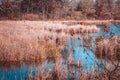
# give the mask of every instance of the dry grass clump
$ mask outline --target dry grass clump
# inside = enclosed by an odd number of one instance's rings
[[[99,75],[99,79],[108,80],[118,80],[120,79],[119,74],[120,76],[119,72],[120,74],[120,36],[112,36],[108,38],[106,38],[102,36],[100,36],[100,37],[96,39],[95,48],[95,55],[100,59],[104,59],[106,62],[104,68],[104,72],[100,74]]]
[[[115,37],[111,37],[107,38],[107,39],[102,36],[100,36],[100,37],[96,39],[95,46],[95,53],[97,57],[110,60],[117,60],[118,58],[116,57],[120,57],[119,55],[120,55],[119,49],[120,50],[119,36]]]
[[[108,25],[110,24],[106,24],[104,25],[103,26],[103,31],[105,32],[109,32],[110,31],[110,27]]]
[[[45,53],[43,54],[46,56],[42,56],[46,58],[45,59],[52,61],[54,61],[55,62],[58,57],[59,59],[60,55],[60,50],[59,52],[58,48],[52,47],[49,45],[47,45],[45,49]]]
[[[83,40],[83,47],[88,48],[86,49],[91,49],[92,45],[92,38],[93,40],[92,36],[86,36],[88,37],[84,37]]]
[[[16,42],[11,43],[11,42],[12,41],[8,42],[8,39],[6,43],[4,43],[2,42],[0,46],[0,54],[1,52],[0,56],[0,60],[3,61],[31,61],[38,60],[42,61],[43,60],[50,59],[54,60],[58,57],[59,57],[60,54],[59,51],[55,46],[56,45],[52,45],[55,43],[48,44],[50,43],[43,41],[45,42],[40,43],[42,42],[28,41],[18,41],[15,43]]]

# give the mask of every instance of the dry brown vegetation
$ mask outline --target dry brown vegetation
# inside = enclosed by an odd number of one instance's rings
[[[43,39],[38,37],[41,35],[44,39],[44,35],[43,37],[40,30],[40,27],[36,26],[38,27],[30,27],[34,25],[29,26],[23,22],[22,23],[18,22],[11,22],[13,23],[8,22],[2,23],[1,21],[0,26],[0,60],[3,61],[21,61],[26,60],[24,61],[29,60],[41,60],[41,59],[43,60],[47,58],[47,55],[49,55],[48,50],[53,51],[53,56],[57,54],[58,55],[59,55],[58,51],[55,47],[54,42],[53,42],[49,40],[50,41],[46,41]],[[55,54],[54,52],[55,50]],[[40,40],[41,39],[43,40]]]
[[[36,65],[37,63],[42,62],[41,67],[37,67],[36,69],[37,69],[36,75],[34,79],[37,80],[66,80],[68,79],[66,75],[68,74],[72,77],[69,79],[76,80],[74,79],[83,80],[118,80],[120,79],[119,75],[120,69],[119,61],[120,63],[120,36],[115,37],[113,36],[106,38],[102,36],[96,39],[95,44],[95,54],[99,59],[103,59],[107,61],[107,62],[104,67],[105,67],[104,71],[101,73],[97,70],[94,72],[90,74],[86,74],[82,69],[82,62],[76,63],[72,61],[71,55],[68,56],[68,63],[65,63],[69,66],[65,67],[64,67],[61,51],[67,43],[67,41],[68,37],[77,35],[82,34],[83,36],[77,39],[83,39],[84,43],[83,42],[82,46],[87,48],[90,49],[92,41],[92,37],[90,36],[85,36],[84,37],[84,33],[95,33],[99,32],[100,29],[98,28],[94,25],[87,25],[83,24],[83,25],[78,24],[73,26],[72,24],[68,24],[67,20],[62,22],[56,21],[46,21],[48,22],[42,21],[0,21],[0,61],[2,61],[4,65],[3,66],[3,67],[7,67],[11,64],[12,65],[8,67],[14,67],[14,62],[13,63],[5,64],[4,61],[19,61],[20,64],[16,64],[20,67],[22,65],[22,61],[30,61],[30,63],[32,63]],[[44,60],[45,61],[52,61],[54,62],[54,66],[52,70],[46,72]],[[71,69],[74,67],[78,70],[78,74],[76,75],[74,74],[74,70]],[[104,27],[104,32],[109,32],[109,28]],[[27,80],[31,80],[33,79],[31,75],[30,73]],[[74,50],[70,53],[70,54],[74,53]],[[98,68],[102,66],[98,64]],[[74,41],[72,42],[73,46],[74,46]],[[25,64],[29,65],[31,64],[27,63]],[[89,20],[88,23],[90,23]]]
[[[120,36],[114,37],[116,36],[114,36],[107,38],[106,38],[102,36],[101,36],[96,39],[95,48],[95,54],[99,59],[103,59],[107,62],[105,68],[104,73],[102,75],[104,74],[105,78],[106,76],[105,80],[119,80],[120,79],[119,75],[120,76],[119,72],[120,74]]]
[[[75,27],[71,25],[68,26],[68,25],[60,23],[61,22],[47,22],[39,21],[41,22],[29,21],[1,21],[0,24],[0,61],[17,61],[38,60],[44,60],[48,58],[51,59],[51,57],[54,61],[56,57],[60,56],[60,49],[62,49],[67,43],[67,38],[73,34],[74,31],[74,34],[87,33],[92,33],[99,32],[99,29],[94,25],[89,26],[87,25],[76,25],[76,27]],[[72,29],[72,33],[71,31]],[[80,33],[77,33],[78,32]]]
[[[104,36],[101,36],[97,38],[95,44],[95,52],[97,56],[97,57],[106,59],[107,61],[107,59],[111,61],[115,60],[119,60],[120,54],[120,50],[119,52],[120,48],[120,36],[116,37],[113,36],[108,38],[107,40]]]

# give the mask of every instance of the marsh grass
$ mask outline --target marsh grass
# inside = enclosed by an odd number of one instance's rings
[[[69,25],[63,24],[59,22],[48,22],[40,21],[42,22],[32,21],[1,21],[0,24],[0,61],[27,61],[34,60],[32,61],[38,60],[42,61],[43,60],[47,60],[45,59],[51,58],[54,60],[61,54],[60,52],[63,47],[67,44],[68,37],[73,36],[75,33],[77,36],[77,31],[82,33],[87,33],[89,32],[94,33],[99,32],[99,28],[98,28],[94,25],[78,25],[72,26],[74,25]]]
[[[101,36],[100,37],[96,39],[95,50],[96,56],[99,58],[103,58],[109,60],[117,60],[118,55],[120,54],[119,51],[119,47],[120,45],[119,40],[119,36],[115,37],[112,36],[112,37],[107,38],[107,39]],[[120,56],[119,55],[119,57],[120,57]]]
[[[112,37],[106,38],[102,36],[96,39],[95,44],[95,54],[99,59],[112,60],[115,64],[110,65],[110,67],[107,63],[105,66],[105,70],[101,73],[97,70],[89,74],[82,70],[82,61],[79,61],[79,63],[75,63],[72,57],[73,52],[74,54],[74,50],[75,49],[71,50],[70,55],[67,55],[67,50],[65,49],[65,45],[67,45],[68,40],[68,37],[76,38],[76,35],[82,35],[78,39],[82,40],[82,44],[81,45],[87,49],[90,49],[92,45],[92,37],[90,36],[85,36],[91,33],[96,33],[100,31],[101,30],[94,25],[70,25],[70,26],[65,24],[52,22],[35,22],[27,21],[23,22],[21,21],[11,22],[7,21],[5,22],[0,22],[0,61],[26,61],[41,62],[40,66],[36,67],[36,74],[33,78],[32,73],[32,68],[30,74],[29,72],[28,80],[68,80],[68,75],[70,76],[69,80],[111,80],[108,78],[115,79],[110,77],[111,76],[115,73],[115,77],[119,75],[120,69],[119,71],[118,67],[116,71],[117,63],[114,61],[119,60],[120,37],[120,36],[116,37]],[[53,62],[53,66],[54,65],[52,69],[47,70],[46,67],[48,62]],[[67,58],[67,60],[64,64],[63,57],[65,53]],[[72,40],[71,44],[76,47],[75,41],[74,39],[70,39]],[[78,71],[75,75],[75,71],[71,69],[74,68]],[[63,48],[64,54],[60,53]],[[97,66],[100,67],[100,65]]]

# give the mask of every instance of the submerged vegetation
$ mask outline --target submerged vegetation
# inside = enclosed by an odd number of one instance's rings
[[[111,27],[106,25],[99,27],[95,25],[91,24],[81,24],[66,24],[62,22],[51,22],[37,21],[39,22],[31,21],[1,21],[0,24],[1,25],[0,30],[0,59],[1,63],[0,67],[5,67],[8,69],[14,68],[19,66],[21,70],[23,65],[26,71],[24,77],[22,77],[24,75],[20,74],[20,75],[22,80],[34,80],[32,79],[39,80],[87,80],[85,79],[92,80],[118,80],[120,79],[119,75],[120,69],[120,43],[119,26],[114,30],[118,32],[116,33],[115,34],[112,30],[111,32]],[[6,79],[11,80],[11,78],[2,77],[6,75],[1,74],[0,78],[2,79]],[[13,77],[12,79],[14,80],[19,79],[15,73],[16,77],[17,78]],[[100,36],[95,34],[103,34]],[[27,66],[24,66],[24,62],[25,64]],[[13,69],[13,71],[15,70],[17,69]],[[20,73],[22,72],[18,72],[18,74]]]

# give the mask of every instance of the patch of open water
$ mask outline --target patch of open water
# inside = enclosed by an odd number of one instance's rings
[[[73,48],[74,49],[74,53],[71,56],[74,62],[77,63],[81,60],[82,62],[82,70],[86,72],[86,73],[90,73],[96,71],[94,70],[99,70],[97,71],[102,72],[104,70],[104,66],[105,62],[104,60],[99,60],[95,55],[94,51],[91,49],[84,50],[86,49],[82,46],[80,46],[80,44],[83,45],[83,44],[82,40],[79,40],[75,37],[70,37],[68,40],[67,46],[66,47],[68,51],[69,54]],[[37,68],[39,68],[41,71],[44,67],[45,70],[49,72],[49,71],[53,69],[54,65],[52,62],[51,62],[48,63],[47,61],[41,64],[29,66],[25,64],[27,63],[22,64],[21,67],[15,66],[17,67],[12,67],[9,69],[5,67],[1,67],[0,70],[0,80],[27,80],[30,73],[33,78],[35,77],[33,76],[35,76],[37,72]],[[92,48],[94,48],[94,42],[97,37],[102,36],[108,37],[112,35],[116,36],[120,35],[120,25],[114,24],[112,25],[110,25],[110,32],[107,33],[102,31],[102,27],[101,26],[97,26],[101,29],[99,33],[91,34],[88,35],[94,36],[92,42]],[[77,71],[75,68],[73,69],[76,75],[77,75]],[[63,66],[67,68],[67,64],[63,64]],[[100,64],[102,65],[98,67],[98,64]],[[80,37],[82,36],[78,35],[76,35]]]

